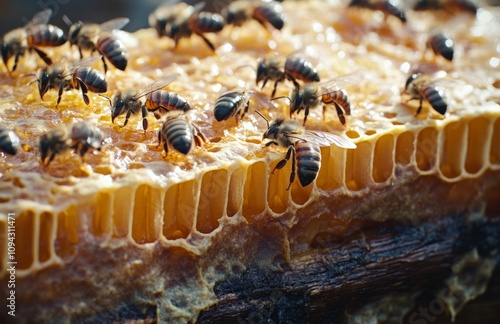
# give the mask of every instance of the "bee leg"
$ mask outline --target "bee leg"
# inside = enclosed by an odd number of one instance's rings
[[[81,89],[83,99],[86,105],[89,105],[90,103],[90,102],[89,98],[87,94],[88,93],[88,89],[86,85],[80,78],[76,78],[76,80],[78,83]]]
[[[168,156],[168,145],[166,141],[165,143],[164,141],[163,146],[165,153],[165,157]]]
[[[269,145],[273,145],[273,144],[278,146],[279,145],[278,142],[272,141],[270,141],[266,143],[265,146],[266,147],[271,146]]]
[[[129,109],[127,112],[124,123],[121,127],[125,127],[127,125],[128,121],[129,118],[131,114],[131,110]]]
[[[52,61],[45,52],[38,48],[34,46],[32,47],[31,47],[47,65],[51,65],[52,63]]]
[[[79,55],[80,55],[80,59],[83,59],[83,56],[82,49],[79,45],[78,47]]]
[[[141,109],[142,109],[142,125],[145,133],[148,127],[148,121],[146,117],[147,115],[147,110],[145,105],[143,105]]]
[[[263,89],[267,83],[269,79],[267,76],[265,79],[264,77],[263,83],[261,87],[261,89]]]
[[[303,126],[305,126],[309,112],[309,106],[306,106],[304,110],[304,115]],[[298,113],[301,111],[299,110],[296,112]],[[323,108],[324,110],[324,105]]]
[[[290,157],[294,151],[294,149],[293,145],[291,145],[288,150],[286,154],[285,158],[278,162],[274,169],[272,170],[271,174],[274,174],[274,172],[277,168],[278,170],[284,167],[290,158]],[[294,174],[294,170],[292,171]],[[291,168],[294,169],[293,167]],[[292,182],[292,177],[291,180]]]
[[[239,118],[239,120],[238,119],[237,117],[237,121],[238,121],[241,120],[248,111],[250,103],[250,100],[246,103],[245,108],[243,111],[243,112]]]
[[[99,53],[102,55],[101,58],[101,59],[103,63],[104,70],[104,74],[108,73],[107,72],[107,63],[106,63],[104,55],[101,54],[103,53]]]
[[[215,48],[213,44],[202,34],[200,33],[196,33],[197,35],[201,37],[210,48],[213,52],[215,52]]]
[[[203,144],[203,143],[207,142],[207,138],[205,136],[201,131],[196,125],[192,124],[194,131],[193,133],[195,141],[199,142],[199,144],[195,144],[198,146],[202,146]]]
[[[19,59],[20,53],[21,52],[17,51],[14,58],[14,64],[11,71],[15,71],[17,67],[18,61]],[[7,62],[5,62],[6,67],[7,66]]]
[[[333,102],[336,109],[336,112],[340,121],[343,124],[341,125],[345,125],[346,121],[343,110],[342,109],[338,103],[334,101],[335,102]],[[325,111],[325,106],[323,106],[323,117],[324,119]]]
[[[284,76],[280,78],[275,81],[273,91],[272,90],[271,98],[274,98],[277,88],[278,83],[282,81],[284,78]]]
[[[417,113],[416,111],[415,116],[418,116],[422,110],[422,101],[424,100],[424,96],[420,96],[420,102],[418,106]]]
[[[63,91],[65,86],[66,86],[66,82],[63,82],[59,87],[58,92],[58,96],[57,100],[56,105],[55,107],[57,108],[61,100]]]

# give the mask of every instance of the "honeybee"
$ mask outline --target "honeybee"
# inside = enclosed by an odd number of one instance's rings
[[[431,106],[435,110],[442,115],[445,115],[447,108],[446,97],[445,99],[444,91],[436,85],[434,80],[428,75],[425,75],[421,73],[414,73],[410,75],[406,81],[404,93],[410,95],[411,97],[408,101],[416,99],[420,100],[419,101],[419,106],[417,110],[416,115],[418,115],[421,111],[424,98]]]
[[[244,117],[248,110],[250,102],[250,98],[248,94],[244,91],[238,90],[232,90],[234,91],[229,91],[223,94],[218,98],[214,108],[214,116],[217,121],[221,121],[226,120],[233,116],[236,118],[237,122]]]
[[[201,37],[208,46],[215,52],[215,47],[204,35],[205,33],[214,32],[218,32],[222,30],[225,24],[223,17],[219,14],[201,11],[206,4],[202,2],[194,6],[187,6],[179,4],[167,7],[168,8],[173,7],[172,10],[179,13],[173,20],[168,18],[165,19],[165,35],[174,40],[176,48],[181,38],[189,38],[193,33]],[[181,5],[180,9],[176,9],[177,5]]]
[[[166,86],[172,82],[177,78],[177,74],[173,74],[158,80],[147,86],[138,92],[132,89],[123,92],[119,91],[113,95],[112,99],[104,97],[110,101],[112,123],[114,123],[115,118],[125,113],[126,115],[124,123],[121,127],[127,126],[129,117],[133,114],[137,114],[140,110],[142,114],[142,123],[144,131],[146,131],[148,127],[147,114],[147,106],[142,102],[141,98],[145,97],[158,90]],[[151,107],[155,99],[151,97],[150,101]]]
[[[229,4],[230,5],[223,10],[223,15],[227,24],[231,24],[235,26],[242,26],[244,22],[252,18],[259,22],[265,29],[270,25],[276,29],[281,30],[284,25],[285,18],[283,14],[282,5],[274,1],[261,1],[263,2],[241,0],[243,1],[236,1]]]
[[[282,169],[291,158],[293,162],[289,185],[286,190],[289,190],[297,174],[301,185],[304,187],[315,181],[321,166],[321,156],[320,147],[334,144],[342,148],[351,149],[357,148],[351,140],[336,134],[319,131],[307,130],[294,119],[276,119],[270,123],[261,113],[257,111],[258,114],[266,120],[268,128],[263,135],[263,139],[270,139],[264,146],[276,145],[280,147],[288,149],[284,159],[278,162],[272,172],[273,174],[276,169]]]
[[[332,79],[323,83],[316,83],[306,84],[301,87],[296,86],[291,94],[290,101],[290,118],[295,113],[299,114],[301,110],[304,110],[304,117],[303,126],[306,123],[310,108],[314,108],[323,103],[323,117],[324,119],[326,108],[326,104],[332,104],[336,107],[336,112],[341,123],[345,125],[346,122],[345,115],[351,115],[351,104],[347,92],[341,87],[352,84],[360,78],[359,73],[352,73],[336,78]],[[284,97],[273,98],[275,99],[279,99]]]
[[[52,61],[45,52],[38,47],[56,47],[64,44],[67,40],[62,29],[52,25],[47,24],[52,14],[52,9],[47,9],[38,13],[23,27],[15,29],[5,34],[2,40],[1,51],[2,59],[8,71],[8,60],[14,55],[14,64],[11,71],[15,71],[17,67],[19,56],[24,54],[27,50],[34,50],[44,62],[48,65],[52,64]]]
[[[294,83],[295,87],[299,87],[299,86],[296,80],[300,80],[306,83],[315,82],[319,82],[320,80],[317,70],[312,64],[300,56],[290,56],[286,58],[284,65],[283,64],[283,60],[279,57],[263,58],[259,58],[257,62],[256,85],[263,80],[262,89],[269,80],[275,81],[273,91],[270,97],[274,97],[278,83],[286,79],[290,80]]]
[[[41,155],[42,164],[48,166],[55,156],[70,149],[74,149],[82,158],[89,149],[100,150],[104,137],[102,131],[96,127],[83,122],[78,122],[70,127],[69,129],[64,127],[57,128],[41,136],[39,140],[39,147]]]
[[[476,15],[479,8],[473,1],[469,0],[417,0],[412,8],[417,11],[426,10],[444,10],[448,11],[452,13],[457,12],[468,12]]]
[[[435,55],[439,55],[443,57],[449,61],[453,61],[454,51],[454,41],[450,36],[445,33],[441,32],[434,32],[429,38],[426,43],[426,47],[432,49]]]
[[[150,14],[148,18],[149,23],[150,27],[155,29],[159,37],[167,36],[166,27],[174,22],[179,15],[185,14],[188,10],[192,10],[191,6],[184,2],[178,2],[181,0],[168,0],[162,5],[161,5]]]
[[[175,110],[179,110],[185,112],[191,109],[189,102],[185,98],[180,95],[176,93],[163,90],[158,90],[152,92],[148,94],[146,98],[145,105],[148,111],[153,113],[156,119],[160,119],[163,115],[170,111]]]
[[[399,19],[402,23],[406,23],[407,17],[406,19],[406,14],[404,8],[400,6],[398,2],[394,0],[351,0],[348,6],[351,7],[355,7],[366,8],[372,10],[378,10],[384,13],[385,16],[393,16]]]
[[[124,43],[112,32],[122,28],[129,23],[129,18],[116,18],[105,22],[101,24],[89,23],[84,23],[80,21],[73,23],[66,17],[65,20],[70,25],[69,34],[69,39],[70,45],[77,45],[81,59],[83,56],[82,50],[90,50],[92,53],[96,51],[102,55],[102,60],[104,67],[104,72],[107,73],[107,64],[105,58],[114,66],[121,71],[125,70],[128,62],[128,56]]]
[[[159,146],[163,144],[164,151],[168,156],[169,149],[173,149],[185,155],[187,155],[192,149],[194,144],[197,146],[203,146],[207,139],[198,127],[188,120],[186,116],[181,112],[171,111],[166,115],[166,119],[158,133]]]
[[[6,127],[0,125],[0,151],[11,155],[15,155],[20,147],[20,142],[19,138],[15,132],[6,128]]]
[[[60,62],[47,67],[40,68],[35,75],[35,80],[29,83],[37,82],[40,96],[42,100],[45,93],[51,88],[58,89],[58,97],[56,107],[57,108],[61,100],[63,91],[71,89],[80,89],[85,104],[89,105],[90,101],[87,93],[90,91],[96,93],[103,93],[107,91],[107,83],[104,76],[98,71],[89,66],[101,58],[97,56],[93,56],[73,63]]]

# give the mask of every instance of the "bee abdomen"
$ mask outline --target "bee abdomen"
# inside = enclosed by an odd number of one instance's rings
[[[299,142],[295,144],[297,167],[297,171],[299,180],[302,186],[306,186],[313,182],[316,178],[318,174],[321,164],[321,156],[320,149],[318,145],[305,142]]]
[[[247,101],[244,92],[238,91],[233,91],[222,95],[217,101],[214,108],[214,115],[217,121],[221,121],[226,120],[233,116],[234,116],[238,113],[240,113]]]
[[[15,155],[20,145],[18,136],[12,131],[7,129],[2,126],[0,126],[0,151],[4,152],[11,155]]]
[[[63,45],[67,40],[66,36],[64,34],[63,30],[55,26],[51,25],[38,25],[31,28],[28,37],[28,42],[29,46],[44,46],[55,47]]]
[[[454,54],[454,47],[453,49],[454,44],[453,40],[447,35],[442,33],[438,33],[430,37],[427,43],[427,46],[430,47],[435,54],[443,56],[446,60],[452,61]]]
[[[317,71],[311,63],[299,57],[290,57],[286,60],[284,69],[288,73],[294,78],[306,82],[319,82],[320,78]]]
[[[259,21],[263,26],[266,22],[270,24],[275,28],[279,30],[283,29],[284,23],[284,18],[281,12],[281,5],[274,3],[270,3],[268,4],[264,4],[256,6],[253,11],[252,16],[255,20]]]
[[[124,71],[126,68],[128,61],[128,55],[125,48],[124,44],[117,38],[113,35],[108,34],[100,37],[97,42],[96,46],[100,53],[106,57],[117,69]]]
[[[173,110],[187,111],[191,109],[190,105],[186,99],[178,94],[164,90],[159,90],[153,92],[147,96],[146,103],[145,102],[146,108],[150,111],[160,111],[160,115]],[[166,110],[162,108],[163,106]]]
[[[186,120],[177,118],[173,118],[175,119],[170,119],[165,122],[162,129],[163,140],[167,142],[168,145],[184,155],[188,154],[191,149],[194,139],[192,127]]]
[[[443,115],[446,113],[447,109],[447,103],[446,103],[443,91],[441,89],[429,86],[427,86],[422,89],[422,94],[427,100],[432,107],[439,113]]]
[[[215,13],[205,12],[200,12],[200,13],[191,17],[189,21],[192,30],[199,33],[218,32],[222,30],[225,24],[224,19],[221,15]]]
[[[322,101],[325,103],[331,103],[335,102],[341,106],[344,110],[346,115],[350,115],[351,113],[351,106],[349,98],[346,91],[344,89],[340,89],[340,90],[329,92],[323,95]]]
[[[89,90],[95,93],[103,93],[107,91],[107,83],[104,76],[96,70],[90,67],[80,67],[75,70],[75,75],[83,81]]]

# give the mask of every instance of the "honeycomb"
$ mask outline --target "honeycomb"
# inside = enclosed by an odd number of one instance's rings
[[[477,202],[470,195],[470,183],[492,192],[500,187],[500,92],[499,47],[496,32],[500,27],[500,13],[497,8],[484,8],[476,15],[409,11],[406,25],[377,11],[346,7],[345,1],[283,2],[286,23],[282,30],[267,30],[251,19],[240,27],[229,26],[219,33],[207,36],[217,46],[215,55],[200,38],[182,39],[174,51],[172,40],[157,37],[153,28],[122,35],[129,51],[129,64],[125,72],[111,67],[106,76],[109,98],[116,90],[139,89],[164,76],[177,73],[179,77],[166,88],[185,97],[193,108],[188,115],[210,141],[186,156],[174,152],[165,157],[156,135],[162,124],[149,115],[149,130],[143,132],[139,116],[133,116],[124,128],[122,115],[112,125],[109,101],[90,92],[90,106],[85,105],[78,90],[65,91],[56,110],[57,91],[50,90],[41,101],[35,86],[26,86],[30,79],[21,76],[35,71],[43,63],[35,54],[22,57],[15,73],[0,72],[0,122],[17,133],[21,140],[23,150],[13,157],[1,153],[0,162],[0,273],[3,290],[8,276],[7,213],[15,214],[18,300],[41,318],[79,319],[126,306],[125,297],[154,306],[159,320],[191,321],[200,311],[216,303],[213,286],[237,269],[259,262],[275,265],[273,250],[289,261],[290,253],[311,242],[322,229],[334,231],[353,219],[377,221],[403,218],[411,221],[466,209]],[[269,100],[272,84],[261,89],[255,85],[256,58],[277,54],[284,56],[299,53],[314,62],[323,81],[351,73],[361,75],[361,81],[345,86],[352,103],[352,113],[343,127],[331,106],[323,119],[322,108],[311,109],[306,128],[331,132],[351,138],[358,146],[353,151],[333,146],[321,148],[322,162],[317,180],[305,188],[296,180],[287,192],[291,164],[270,173],[285,154],[285,149],[264,146],[261,138],[267,123],[253,111],[258,110],[271,118],[289,116],[288,100]],[[106,134],[102,150],[81,157],[70,152],[58,155],[48,167],[41,165],[37,139],[55,126],[72,124],[83,119],[97,126]],[[414,115],[419,104],[401,95],[408,74],[417,70],[434,75],[446,94],[449,111],[442,117],[425,101],[421,115]],[[232,89],[246,89],[250,95],[250,110],[238,124],[233,118],[217,123],[212,110],[219,95]],[[456,45],[453,63],[424,50],[427,36],[438,20],[453,35]],[[384,211],[350,213],[349,202],[365,199],[376,201],[392,190],[401,192],[402,208],[414,206],[405,216],[394,206]],[[430,192],[428,205],[420,210],[411,200],[414,195],[427,195],[415,183],[430,180],[429,191],[441,186],[451,187],[444,201],[434,201]],[[78,59],[78,52],[67,45],[46,51],[56,60]],[[262,252],[254,242],[261,240],[256,233],[265,233],[276,246]],[[279,83],[276,96],[288,96],[293,87],[290,82]],[[315,219],[319,225],[299,234],[291,234]],[[61,299],[64,289],[58,285],[76,288]],[[82,288],[88,282],[93,288]]]

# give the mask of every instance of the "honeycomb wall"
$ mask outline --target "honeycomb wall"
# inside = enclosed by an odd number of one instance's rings
[[[235,166],[204,171],[191,180],[170,184],[165,187],[139,183],[135,186],[108,188],[95,196],[91,202],[93,213],[84,217],[79,216],[80,207],[71,205],[60,211],[55,211],[48,205],[45,209],[28,205],[16,218],[16,246],[18,275],[22,277],[33,271],[71,259],[75,254],[82,235],[90,234],[103,241],[125,238],[138,246],[159,241],[169,241],[186,238],[193,232],[208,235],[219,228],[219,219],[240,214],[250,222],[264,212],[277,217],[291,208],[297,208],[306,203],[314,192],[341,190],[355,192],[371,187],[388,185],[392,180],[397,180],[396,167],[410,168],[422,175],[434,175],[446,182],[455,182],[463,179],[478,177],[486,170],[500,170],[500,119],[496,115],[445,121],[437,127],[423,126],[409,130],[396,126],[392,130],[358,138],[356,150],[347,150],[334,146],[321,148],[322,164],[317,181],[304,189],[296,180],[287,192],[291,168],[290,162],[280,170],[270,173],[285,153],[273,153],[270,159],[260,158],[243,162],[235,162]],[[2,275],[7,272],[7,236],[1,236],[0,245]],[[3,216],[0,220],[0,228],[4,233],[7,229],[7,219]]]

